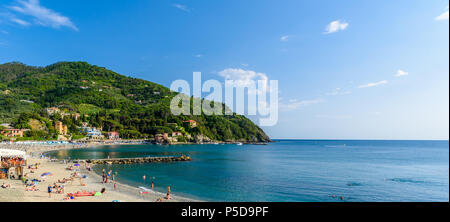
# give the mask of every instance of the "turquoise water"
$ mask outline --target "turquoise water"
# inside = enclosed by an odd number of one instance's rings
[[[390,202],[417,201],[449,201],[449,141],[317,141],[305,140],[291,141],[283,140],[266,146],[256,145],[191,145],[169,146],[148,145],[132,146],[109,146],[93,148],[88,150],[70,150],[54,152],[50,155],[59,158],[85,159],[98,158],[105,158],[109,155],[113,158],[130,157],[169,156],[187,154],[193,158],[193,162],[129,165],[97,166],[96,171],[103,169],[117,171],[119,181],[137,187],[142,186],[149,187],[153,180],[158,191],[165,192],[169,184],[174,194],[209,201],[229,201],[314,202],[330,202],[342,201],[338,197],[343,196],[345,201],[359,202],[374,201]],[[147,177],[146,182],[142,178],[143,174]]]

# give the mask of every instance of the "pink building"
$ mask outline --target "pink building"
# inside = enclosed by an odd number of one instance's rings
[[[120,136],[118,132],[108,132],[107,134],[107,138],[110,140],[119,140],[120,138]]]
[[[1,134],[4,136],[9,137],[23,137],[24,135],[25,130],[21,129],[4,129],[6,130],[1,130],[0,133]]]

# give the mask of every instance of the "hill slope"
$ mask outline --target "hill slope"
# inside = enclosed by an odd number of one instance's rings
[[[49,122],[60,120],[69,126],[69,130],[75,133],[77,126],[83,121],[89,122],[92,126],[101,127],[106,131],[119,131],[126,138],[142,138],[164,132],[181,131],[194,137],[203,136],[218,141],[266,142],[271,140],[264,132],[246,117],[238,115],[228,116],[173,116],[170,111],[170,101],[176,94],[164,86],[140,79],[127,77],[101,67],[94,66],[84,62],[61,62],[45,67],[33,67],[18,63],[8,63],[0,65],[0,122],[10,122],[21,127],[31,128],[28,124],[30,120],[40,120],[43,124],[47,124],[49,129],[47,133],[51,133],[52,126]],[[58,116],[49,116],[42,110],[55,106],[62,109],[67,113],[80,113],[82,117],[79,121]],[[190,127],[183,122],[187,120],[196,120],[199,127]]]

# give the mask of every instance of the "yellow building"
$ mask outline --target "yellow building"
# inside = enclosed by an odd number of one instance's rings
[[[59,121],[55,123],[55,128],[59,135],[67,135],[68,133],[68,129],[67,125],[63,125],[63,123]]]

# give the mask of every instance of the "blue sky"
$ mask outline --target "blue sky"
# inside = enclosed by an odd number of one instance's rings
[[[18,61],[31,65],[42,66],[61,61],[84,61],[111,69],[125,75],[141,78],[169,86],[174,80],[181,79],[191,80],[193,71],[201,71],[206,79],[221,79],[220,73],[225,70],[234,70],[243,75],[255,72],[279,81],[280,95],[280,116],[277,126],[263,128],[274,138],[349,139],[449,139],[449,47],[448,0],[412,1],[408,0],[388,1],[313,1],[285,0],[281,1],[265,0],[191,0],[163,1],[137,0],[133,1],[79,0],[0,0],[0,63]]]

